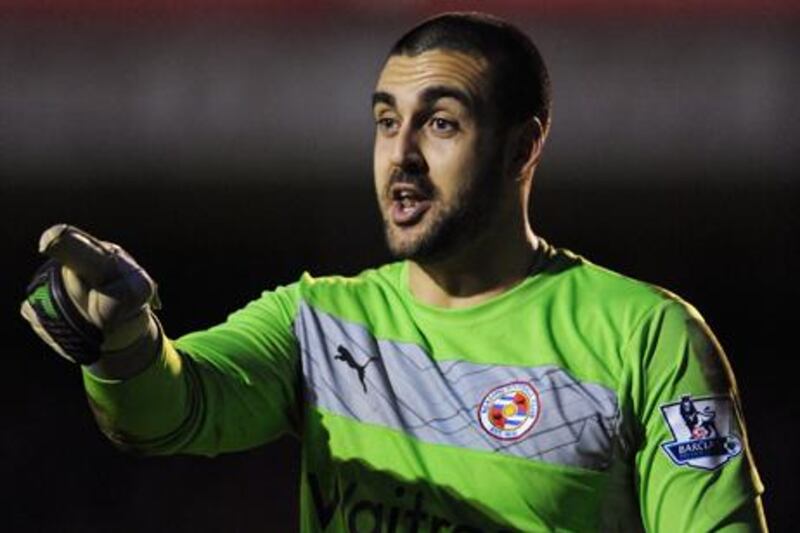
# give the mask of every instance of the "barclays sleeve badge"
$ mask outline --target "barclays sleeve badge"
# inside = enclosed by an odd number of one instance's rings
[[[679,401],[661,406],[662,414],[673,436],[673,440],[662,443],[662,447],[667,456],[678,466],[688,466],[705,470],[714,470],[722,466],[731,459],[741,454],[742,446],[740,437],[734,433],[735,420],[733,419],[730,399],[722,396],[699,398],[694,399],[689,395],[683,395]]]

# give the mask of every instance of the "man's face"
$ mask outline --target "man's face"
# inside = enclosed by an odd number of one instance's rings
[[[459,52],[436,49],[414,56],[397,55],[389,58],[380,75],[373,99],[373,112],[376,125],[374,152],[374,173],[377,196],[384,222],[387,242],[392,254],[398,257],[421,260],[438,258],[448,254],[479,233],[494,207],[498,177],[499,146],[487,99],[489,88],[488,64],[484,59]]]

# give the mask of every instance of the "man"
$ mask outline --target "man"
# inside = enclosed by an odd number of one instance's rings
[[[21,311],[39,334],[63,355],[84,364],[84,383],[101,429],[120,447],[151,453],[214,454],[257,446],[289,431],[302,441],[302,531],[636,531],[758,530],[766,527],[760,502],[762,488],[749,451],[734,380],[721,349],[697,312],[676,296],[603,269],[534,235],[527,216],[531,184],[550,125],[548,76],[530,39],[505,22],[478,14],[446,14],[424,22],[402,37],[392,50],[379,76],[372,103],[376,127],[374,159],[375,184],[389,248],[400,260],[351,278],[303,276],[297,283],[269,291],[216,327],[169,340],[155,318],[155,284],[123,250],[66,225],[55,226],[44,233],[40,248],[53,259],[35,277]],[[714,416],[714,433],[686,414],[687,408]]]

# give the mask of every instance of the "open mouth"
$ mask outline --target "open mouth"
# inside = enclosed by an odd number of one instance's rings
[[[390,191],[391,204],[390,209],[390,216],[393,223],[399,226],[409,226],[418,222],[430,207],[432,202],[430,195],[425,192],[415,185],[406,183],[396,184],[391,186]]]

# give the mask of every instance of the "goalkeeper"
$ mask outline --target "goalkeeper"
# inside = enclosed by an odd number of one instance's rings
[[[508,23],[480,14],[444,14],[419,24],[395,43],[381,71],[372,100],[375,125],[374,179],[388,246],[398,260],[349,278],[302,276],[297,282],[267,292],[219,325],[172,339],[154,315],[158,305],[156,284],[123,249],[65,224],[45,231],[39,247],[50,259],[33,278],[21,311],[40,336],[64,356],[81,364],[86,391],[101,429],[117,446],[150,454],[216,454],[256,447],[289,432],[302,444],[301,523],[302,531],[758,531],[766,528],[760,497],[763,491],[750,451],[733,374],[718,343],[696,310],[673,294],[609,271],[534,235],[527,215],[532,182],[550,126],[550,88],[546,69],[532,41]]]

